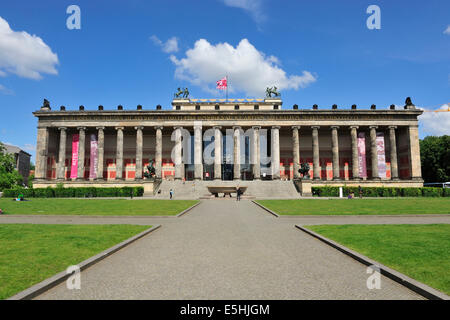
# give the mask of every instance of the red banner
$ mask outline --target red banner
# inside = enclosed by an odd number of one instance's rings
[[[365,136],[365,132],[361,132],[359,133],[358,134],[358,144],[357,142],[358,148],[359,169],[359,176],[362,178],[367,178],[367,174],[366,155]]]
[[[74,134],[72,138],[72,156],[71,171],[70,178],[74,179],[77,178],[78,164],[78,159],[79,139],[79,134]]]

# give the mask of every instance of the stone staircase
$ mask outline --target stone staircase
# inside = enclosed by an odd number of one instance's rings
[[[198,199],[210,195],[206,186],[237,186],[248,187],[242,198],[271,199],[292,199],[299,198],[300,195],[292,181],[216,181],[173,181],[163,180],[155,191],[155,194],[143,195],[146,197],[150,197],[156,199],[169,199],[170,197],[169,192],[171,188],[174,192],[173,195],[173,199]]]

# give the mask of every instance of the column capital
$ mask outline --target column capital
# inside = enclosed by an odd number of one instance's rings
[[[359,129],[359,126],[353,125],[348,128],[352,129]]]
[[[58,127],[58,130],[63,131],[67,130],[67,127]]]
[[[296,130],[295,129],[299,130],[301,128],[302,127],[298,125],[294,125],[296,126],[292,126],[292,129]]]
[[[278,126],[272,126],[272,129],[279,129],[282,127]]]
[[[374,125],[369,126],[370,129],[378,129],[378,126]]]
[[[241,126],[237,126],[239,125],[231,127],[233,128],[233,130],[239,129],[237,130],[241,129]]]
[[[339,129],[339,126],[333,125],[331,127],[332,131],[334,129],[338,130],[336,129]]]
[[[124,127],[122,126],[123,127],[119,126],[114,128],[117,130],[124,130]]]
[[[257,130],[261,129],[261,126],[252,126],[252,129]]]
[[[173,128],[175,129],[173,130],[182,129],[184,128],[181,126],[174,126]]]
[[[162,126],[154,126],[154,129],[157,130],[163,130],[164,127]]]
[[[95,128],[98,130],[103,130],[106,128],[103,126],[99,126]]]
[[[320,126],[311,126],[312,129],[318,129],[316,130],[320,129]]]
[[[82,131],[86,130],[86,127],[77,127],[78,130]]]
[[[387,128],[391,129],[397,129],[397,126],[393,125],[392,125]]]
[[[222,129],[222,126],[220,126],[216,125],[218,126],[213,126],[214,129],[220,129],[218,130]]]
[[[133,128],[136,130],[143,130],[144,128],[144,126],[137,126]]]

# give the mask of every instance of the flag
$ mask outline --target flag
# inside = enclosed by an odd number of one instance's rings
[[[228,89],[227,88],[227,77],[226,77],[222,79],[217,81],[217,87],[215,88],[222,90]]]

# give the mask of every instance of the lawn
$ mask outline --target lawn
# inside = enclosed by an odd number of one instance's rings
[[[326,225],[306,226],[307,228],[320,234],[387,266],[443,292],[450,295],[450,224],[431,224],[429,225]]]
[[[407,214],[450,214],[450,198],[402,198],[400,199],[337,199],[321,200],[317,199],[293,200],[258,200],[257,202],[271,210],[281,215],[386,215],[390,214],[394,215]]]
[[[75,265],[100,252],[151,227],[149,226],[121,225],[45,225],[23,224],[0,224],[0,299],[5,299],[59,272],[66,270],[68,266]]]
[[[36,199],[21,202],[8,199],[0,199],[0,208],[7,214],[54,215],[125,215],[135,216],[146,215],[152,216],[167,215],[176,215],[199,201],[193,200],[137,200],[115,199]]]

